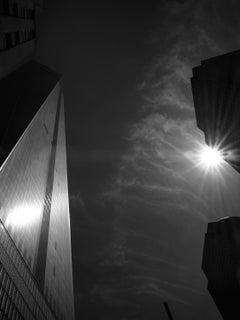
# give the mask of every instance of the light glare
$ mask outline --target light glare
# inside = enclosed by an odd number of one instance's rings
[[[200,155],[200,161],[203,166],[207,168],[217,168],[223,161],[223,157],[220,151],[216,148],[212,148],[208,146],[205,146],[202,151]]]
[[[7,217],[6,222],[7,225],[11,225],[13,227],[21,227],[29,225],[37,221],[39,218],[41,214],[41,207],[34,205],[19,205],[10,211]]]

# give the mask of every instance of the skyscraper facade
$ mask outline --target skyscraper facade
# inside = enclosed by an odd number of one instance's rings
[[[0,2],[1,17],[0,32],[0,87],[1,107],[0,130],[0,319],[45,319],[74,320],[74,306],[72,268],[70,223],[68,197],[64,104],[64,98],[60,83],[60,75],[46,67],[30,59],[34,51],[35,41],[35,17],[40,7],[40,1],[23,0],[15,1],[1,1]],[[23,30],[23,26],[30,26],[27,33]],[[8,41],[11,37],[11,46]]]
[[[23,285],[33,300],[34,294],[31,290],[36,290],[37,295],[42,295],[41,299],[46,301],[49,308],[57,319],[74,319],[71,249],[70,228],[68,198],[65,132],[64,121],[64,103],[63,96],[59,82],[59,75],[31,60],[0,81],[0,93],[4,106],[0,125],[1,139],[0,157],[1,161],[0,174],[0,217],[2,227],[0,231],[4,233],[13,249],[8,252],[8,257],[11,261],[6,264],[2,263],[5,272],[23,298],[27,295],[22,291]],[[20,273],[17,267],[26,269],[28,280],[22,278],[24,285],[13,278]],[[35,308],[33,303],[31,310],[32,314],[28,319],[34,319]],[[9,267],[14,269],[15,276],[8,272]],[[11,302],[10,292],[6,292]],[[13,260],[16,254],[18,261]],[[31,278],[30,288],[28,283]],[[25,304],[29,307],[27,300]]]
[[[229,320],[234,319],[239,317],[240,280],[240,217],[231,217],[229,218],[219,220],[221,221],[209,223],[205,239],[202,264],[203,270],[208,280],[208,289],[224,320]]]

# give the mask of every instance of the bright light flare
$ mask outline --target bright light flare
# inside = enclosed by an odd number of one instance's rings
[[[212,169],[216,168],[216,169],[220,167],[224,160],[223,161],[223,156],[222,152],[215,147],[204,146],[200,154],[200,164],[207,169]]]
[[[7,225],[11,225],[13,227],[21,227],[28,226],[37,221],[41,215],[42,209],[40,206],[33,205],[29,205],[25,204],[27,205],[21,205],[17,206],[10,211],[7,217],[6,222]]]

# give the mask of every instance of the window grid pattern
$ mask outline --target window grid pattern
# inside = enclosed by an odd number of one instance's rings
[[[24,267],[26,262],[32,274],[36,275],[36,259],[39,248],[40,230],[44,205],[47,205],[51,197],[51,205],[50,222],[44,286],[44,296],[49,307],[52,311],[52,315],[60,320],[73,320],[74,316],[71,245],[69,212],[65,134],[64,101],[62,95],[56,152],[56,160],[54,168],[54,175],[52,195],[48,197],[47,187],[48,167],[53,141],[53,132],[58,100],[61,93],[59,84],[57,84],[46,100],[9,156],[0,170],[0,217],[21,255],[17,254],[15,249],[10,246],[10,255],[14,259],[14,265],[17,269],[17,277],[15,271],[9,272],[13,269],[11,260],[5,267],[14,283],[21,292],[35,314],[33,319],[48,320],[54,319],[48,316],[42,317],[41,310],[45,310],[44,301],[31,276]],[[39,302],[40,308],[36,307],[35,300]],[[24,264],[19,260],[19,256],[23,258]],[[2,251],[0,247],[0,263]],[[9,260],[9,257],[4,260]]]
[[[34,273],[36,265],[36,255],[38,248],[41,221],[45,202],[45,197],[48,168],[48,164],[50,155],[54,121],[55,121],[56,107],[59,94],[59,86],[57,85],[37,114],[0,170],[0,217],[21,253],[24,258],[26,263],[30,263],[29,268]],[[49,128],[47,133],[45,127]]]
[[[31,272],[21,256],[21,255],[7,231],[1,221],[0,224],[0,306],[1,314],[7,319],[19,319],[30,320],[34,319],[39,320],[55,320],[55,318],[47,303],[43,297],[36,283],[31,274]]]
[[[18,30],[14,32],[9,32],[5,33],[1,32],[0,35],[0,51],[4,51],[5,50],[10,49],[17,46],[22,44],[23,43],[33,40],[36,38],[36,34],[35,29],[21,29],[23,30]]]
[[[2,2],[2,15],[11,16],[23,19],[29,19],[34,20],[35,18],[35,10],[33,6],[34,5],[30,6],[23,5],[23,3],[17,1],[1,0]]]
[[[35,10],[33,4],[25,3],[25,5],[21,2],[18,1],[0,0],[0,20],[2,16],[13,17],[10,19],[16,19],[35,20]],[[0,51],[4,51],[32,40],[36,38],[36,32],[34,27],[30,28],[23,27],[18,30],[14,30],[14,32],[0,32]]]

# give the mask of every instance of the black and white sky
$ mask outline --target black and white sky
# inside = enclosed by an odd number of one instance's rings
[[[203,168],[195,166],[199,143],[204,143],[203,135],[196,126],[190,83],[193,67],[199,64],[201,60],[240,48],[240,4],[238,0],[170,0],[148,1],[142,5],[140,1],[98,1],[49,0],[44,2],[44,9],[37,22],[38,38],[36,57],[38,61],[63,74],[62,83],[65,97],[72,237],[76,319],[121,320],[167,320],[162,301],[168,301],[175,320],[221,320],[220,316],[207,290],[207,281],[201,269],[202,249],[207,223],[224,216],[239,215],[239,204],[240,176],[225,163],[219,172],[205,172]]]

